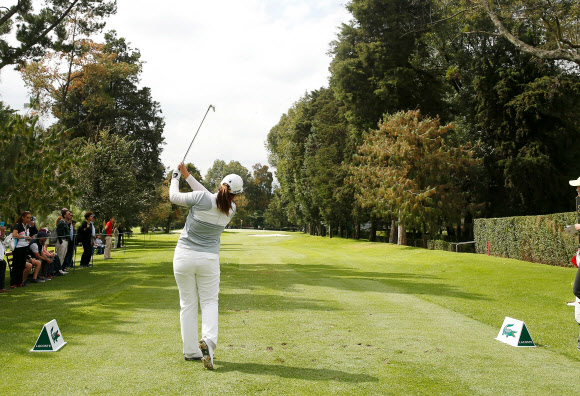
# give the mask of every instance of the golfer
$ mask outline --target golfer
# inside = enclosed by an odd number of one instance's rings
[[[174,274],[179,291],[181,309],[180,314],[181,331],[183,343],[183,353],[186,361],[201,359],[206,369],[213,369],[213,354],[217,346],[218,334],[218,298],[220,277],[219,254],[221,234],[236,212],[235,195],[243,192],[243,182],[240,176],[233,174],[227,176],[222,180],[218,193],[213,194],[191,176],[182,161],[173,173],[168,197],[172,203],[190,208],[185,225],[176,246],[173,262]],[[179,182],[181,174],[194,191],[187,193],[179,193]],[[198,301],[201,308],[202,319],[201,338],[198,344]]]

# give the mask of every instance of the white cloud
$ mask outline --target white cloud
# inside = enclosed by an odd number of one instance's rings
[[[164,135],[166,142],[162,156],[163,161],[167,166],[181,160],[210,103],[216,106],[216,112],[208,115],[188,157],[204,174],[215,159],[238,160],[249,169],[256,163],[267,164],[267,154],[264,145],[268,132],[293,103],[307,92],[327,85],[330,58],[326,55],[331,41],[335,39],[341,23],[348,21],[350,16],[340,1],[322,0],[315,3],[303,0],[269,1],[250,0],[246,1],[227,0],[210,2],[189,1],[119,0],[117,14],[108,20],[107,29],[114,29],[134,47],[139,49],[145,62],[142,77],[142,85],[151,87],[154,100],[160,102],[166,124]],[[10,70],[3,70],[0,88],[2,98],[15,108],[22,109],[22,104],[27,101],[24,87],[16,73]]]

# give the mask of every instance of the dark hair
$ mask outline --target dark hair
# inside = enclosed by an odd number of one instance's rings
[[[90,212],[86,212],[84,217],[88,220],[88,218],[92,216],[93,214],[93,213],[89,211]]]
[[[232,194],[228,191],[230,190],[228,185],[224,183],[221,185],[217,195],[217,206],[220,211],[228,216],[232,208],[232,204],[235,194]]]
[[[26,215],[30,215],[32,213],[29,211],[25,211],[21,213],[21,214],[18,218],[16,222],[17,223],[23,224],[23,220]]]
[[[62,210],[61,208],[61,215],[64,217],[69,211],[67,208],[63,208]]]

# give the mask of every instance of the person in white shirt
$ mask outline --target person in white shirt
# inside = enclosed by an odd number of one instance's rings
[[[214,369],[213,353],[217,346],[218,334],[218,300],[220,277],[219,255],[221,234],[236,212],[235,196],[243,191],[243,182],[240,176],[232,174],[225,177],[220,184],[219,193],[213,194],[191,176],[182,162],[173,173],[168,197],[172,203],[190,208],[185,225],[176,246],[173,262],[174,274],[179,291],[181,308],[180,313],[181,331],[183,343],[183,353],[186,360],[201,359],[206,369]],[[193,191],[188,193],[179,193],[179,181],[182,174]],[[198,302],[201,308],[202,317],[201,338],[198,344]]]

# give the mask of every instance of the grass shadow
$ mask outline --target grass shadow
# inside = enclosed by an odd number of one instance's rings
[[[241,363],[222,361],[216,361],[217,368],[216,373],[226,373],[234,371],[241,372],[246,374],[267,375],[291,379],[296,379],[312,381],[337,381],[351,383],[374,382],[378,382],[379,378],[364,374],[355,374],[337,370],[316,368],[304,368],[279,365],[272,365],[249,363]]]

